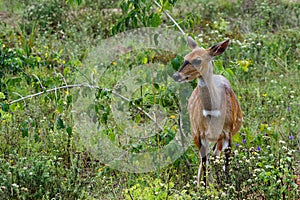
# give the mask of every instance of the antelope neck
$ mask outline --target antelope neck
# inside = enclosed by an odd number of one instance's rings
[[[221,98],[217,87],[216,89],[215,84],[213,80],[213,75],[212,70],[209,70],[207,75],[206,77],[200,76],[202,77],[198,77],[198,84],[200,91],[200,97],[202,104],[204,112],[205,111],[204,115],[218,115],[220,108]]]

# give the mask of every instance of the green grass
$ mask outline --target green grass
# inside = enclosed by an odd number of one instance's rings
[[[191,145],[175,162],[161,169],[146,173],[132,173],[119,171],[107,165],[104,158],[99,158],[84,145],[80,137],[84,135],[76,125],[76,118],[71,114],[77,99],[76,88],[71,88],[48,93],[9,105],[11,101],[52,88],[77,83],[79,73],[91,69],[86,61],[92,49],[114,33],[149,25],[174,27],[172,23],[163,13],[151,8],[151,4],[147,1],[135,7],[129,3],[128,11],[124,12],[126,5],[116,1],[83,1],[80,5],[57,1],[44,0],[31,2],[23,1],[0,2],[0,105],[0,199],[185,199],[298,199],[300,191],[299,181],[300,173],[299,103],[300,39],[300,3],[275,0],[249,1],[211,1],[195,0],[187,5],[184,1],[176,1],[174,9],[171,3],[164,5],[185,31],[193,36],[201,46],[208,47],[226,38],[231,38],[231,43],[226,52],[215,60],[215,73],[224,75],[229,79],[242,107],[244,118],[243,127],[233,139],[230,177],[227,181],[222,169],[224,158],[211,159],[209,171],[214,180],[206,189],[202,186],[197,188],[195,181],[199,162],[198,153],[195,145]],[[91,105],[87,109],[97,114],[93,119],[99,123],[99,131],[92,139],[105,138],[122,150],[133,154],[156,150],[161,150],[173,140],[178,127],[177,118],[180,86],[173,82],[171,78],[159,80],[153,79],[153,73],[145,71],[143,78],[148,84],[136,89],[131,101],[124,103],[124,108],[129,108],[128,124],[119,122],[124,118],[116,119],[111,105],[118,98],[109,92],[100,89],[94,94]],[[112,62],[100,65],[105,70],[103,74],[94,74],[94,79],[100,88],[116,89],[124,92],[126,88],[119,85],[135,66],[162,63],[156,73],[162,73],[165,68],[170,75],[181,64],[182,56],[156,50],[138,50],[119,56]],[[139,106],[150,113],[153,104],[158,105],[166,114],[167,118],[161,131],[142,140],[125,133],[126,128],[134,128],[151,122],[144,114],[137,111],[135,106]],[[136,15],[130,14],[129,9],[136,11]],[[122,85],[130,87],[130,80]],[[115,7],[122,10],[109,10]],[[106,8],[105,13],[98,10]],[[2,14],[11,11],[10,15]],[[87,79],[81,76],[81,80]]]

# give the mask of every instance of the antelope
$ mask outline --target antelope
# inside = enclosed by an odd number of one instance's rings
[[[224,151],[225,155],[225,172],[228,178],[229,169],[228,168],[229,163],[230,149],[232,145],[232,136],[238,132],[241,127],[243,118],[241,108],[228,80],[224,76],[213,74],[213,58],[223,53],[226,49],[229,43],[229,39],[214,45],[208,49],[204,49],[198,46],[196,42],[189,36],[187,38],[187,42],[192,51],[184,57],[184,61],[181,67],[173,76],[174,81],[181,83],[198,79],[198,84],[192,93],[188,101],[188,109],[192,134],[195,143],[199,151],[200,162],[198,170],[197,184],[199,187],[202,174],[204,171],[204,178],[205,188],[208,184],[206,178],[206,168],[208,165],[208,160],[210,149],[209,142],[215,143],[213,147],[213,156],[220,156],[221,151]]]

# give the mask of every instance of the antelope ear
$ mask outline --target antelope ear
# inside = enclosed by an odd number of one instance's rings
[[[195,42],[190,35],[189,37],[188,35],[187,40],[189,46],[192,50],[196,48],[198,46],[196,42]]]
[[[230,42],[230,40],[228,39],[224,41],[214,45],[208,49],[210,55],[213,56],[221,55],[226,49]]]

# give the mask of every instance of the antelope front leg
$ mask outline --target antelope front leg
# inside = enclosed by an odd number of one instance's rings
[[[200,161],[198,169],[197,182],[197,186],[199,187],[200,186],[200,182],[202,174],[203,161],[201,155],[200,151],[199,150],[199,155]]]
[[[199,154],[200,162],[198,170],[197,183],[198,188],[200,186],[201,176],[202,178],[202,173],[204,173],[203,179],[204,177],[205,188],[208,185],[207,180],[207,176],[206,169],[208,165],[208,158],[209,146],[207,141],[205,140],[201,140],[200,143]]]
[[[204,184],[205,182],[205,188],[208,184],[207,177],[206,169],[208,165],[208,158],[207,156],[201,157],[201,154],[200,156],[199,154],[200,160],[200,162],[198,170],[197,183],[198,188],[200,186],[201,176],[202,178],[202,173],[204,173],[203,178]],[[198,153],[200,154],[200,152]]]

